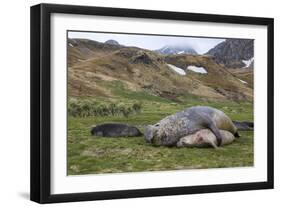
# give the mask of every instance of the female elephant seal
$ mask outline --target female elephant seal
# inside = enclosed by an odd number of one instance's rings
[[[186,136],[180,139],[177,143],[177,147],[212,147],[216,148],[218,147],[218,143],[216,137],[211,130],[207,129],[202,129],[193,134]],[[226,145],[232,143],[235,139],[234,135],[228,131],[223,130],[219,130],[221,135],[222,135],[221,145]]]
[[[197,106],[188,108],[183,111],[177,113],[166,117],[154,125],[147,125],[145,132],[145,139],[149,142],[157,146],[161,145],[166,146],[175,146],[179,140],[181,138],[194,133],[202,129],[209,129],[213,132],[216,137],[218,146],[220,146],[222,141],[222,136],[219,129],[228,131],[232,133],[235,137],[239,137],[237,129],[229,117],[219,110],[211,107],[203,106]]]

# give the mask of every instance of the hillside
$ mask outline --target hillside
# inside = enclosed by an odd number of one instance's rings
[[[112,44],[112,41],[106,42],[108,43],[103,43],[91,40],[85,39],[68,39],[68,54],[67,58],[68,62],[68,66],[72,67],[71,66],[80,62],[82,62],[90,58],[104,55],[108,52],[110,52],[121,48],[124,47],[118,44]]]
[[[187,54],[167,55],[161,54],[157,52],[134,47],[126,47],[115,43],[111,44],[102,43],[90,40],[80,39],[68,39],[68,92],[70,96],[83,97],[105,97],[115,99],[131,94],[130,98],[140,97],[144,97],[156,98],[180,102],[187,100],[191,97],[204,100],[229,101],[253,101],[253,90],[250,84],[241,81],[243,77],[231,73],[215,61],[212,57],[204,55],[191,55]],[[204,73],[198,71],[203,69]],[[180,69],[183,73],[179,73]]]
[[[241,80],[242,82],[245,81],[251,89],[252,88],[254,87],[254,70],[252,68],[244,69],[246,68],[242,68],[240,69],[226,69],[230,72],[235,76]]]

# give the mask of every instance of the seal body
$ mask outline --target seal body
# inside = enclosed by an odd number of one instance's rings
[[[116,123],[104,123],[106,124],[101,124],[96,126],[92,128],[91,133],[91,134],[96,136],[113,137],[130,137],[141,136],[142,134],[139,130],[139,129],[133,126],[128,125],[124,124]]]
[[[217,148],[218,146],[217,140],[216,137],[212,131],[208,129],[202,129],[193,134],[186,136],[180,139],[177,143],[177,147],[212,147]],[[222,140],[221,145],[226,145],[232,143],[235,139],[234,135],[228,131],[222,130],[220,130],[220,132],[222,136]]]
[[[147,125],[145,132],[145,139],[149,142],[155,145],[175,146],[179,140],[181,138],[194,133],[202,129],[209,129],[213,132],[217,139],[218,146],[220,146],[222,138],[219,129],[228,131],[238,137],[237,129],[228,116],[221,111],[217,109],[211,107],[203,106],[196,106],[185,109],[184,111],[178,112],[165,118],[161,120],[157,123],[153,125]]]
[[[240,132],[240,130],[243,131],[253,131],[254,129],[254,124],[253,122],[245,121],[233,121],[234,124]]]

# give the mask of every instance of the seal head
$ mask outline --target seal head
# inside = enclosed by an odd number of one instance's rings
[[[159,127],[159,124],[154,124],[156,125],[150,125],[146,126],[144,134],[146,142],[151,143],[153,143],[153,138],[155,137]]]

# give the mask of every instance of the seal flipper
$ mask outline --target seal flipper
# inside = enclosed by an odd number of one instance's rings
[[[215,124],[214,122],[211,122],[208,127],[209,127],[212,132],[213,132],[217,139],[217,146],[221,146],[222,142],[222,136],[219,130]]]
[[[203,121],[204,119],[204,123],[205,127],[209,128],[214,134],[216,136],[217,142],[217,146],[219,147],[221,145],[222,141],[222,136],[220,132],[215,123],[208,114],[202,113],[198,113],[198,114],[202,119]]]
[[[240,135],[237,130],[236,133],[233,135],[237,138],[240,138]]]
[[[211,140],[210,144],[213,148],[218,149],[218,146],[212,141]]]

